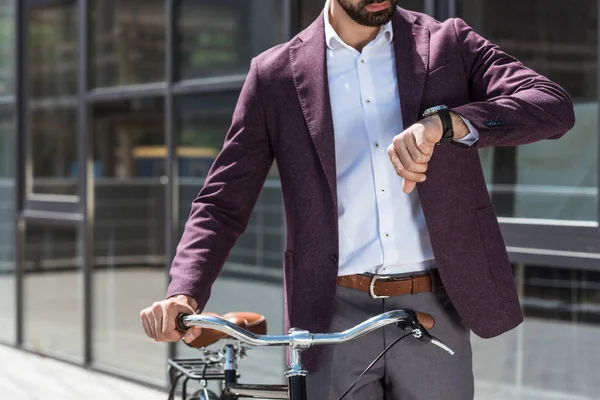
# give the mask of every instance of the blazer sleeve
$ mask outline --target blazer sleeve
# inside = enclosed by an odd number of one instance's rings
[[[223,148],[215,160],[209,172],[202,189],[192,204],[191,211],[170,270],[171,281],[167,291],[166,298],[181,294],[192,296],[198,303],[199,310],[204,309],[210,295],[211,288],[222,268],[234,244],[245,229],[274,158],[267,130],[265,113],[263,108],[257,61],[253,58],[249,72],[240,94],[233,116],[231,126],[226,136]]]
[[[545,139],[558,139],[574,126],[575,120],[572,101],[567,93],[557,84],[530,69],[476,33],[462,19],[453,19],[459,51],[462,57],[469,84],[469,92],[472,103],[451,109],[471,122],[480,134],[480,140],[470,148],[480,148],[490,146],[515,146],[531,143]]]

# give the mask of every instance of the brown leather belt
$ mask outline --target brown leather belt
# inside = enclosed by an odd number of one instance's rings
[[[342,276],[337,278],[337,284],[341,286],[365,292],[370,294],[372,298],[377,299],[403,295],[434,291],[443,288],[442,282],[437,269],[430,272],[422,273],[409,277],[397,278],[380,275],[356,275]]]

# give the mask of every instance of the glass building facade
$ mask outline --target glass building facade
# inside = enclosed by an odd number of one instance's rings
[[[289,39],[319,16],[325,1],[321,0],[0,0],[0,278],[0,342],[143,382],[166,386],[166,358],[194,353],[184,345],[159,345],[145,338],[139,320],[139,311],[165,296],[167,272],[193,201],[223,141],[252,56]],[[527,322],[513,331],[491,341],[473,337],[478,398],[593,399],[600,397],[597,369],[600,364],[600,237],[598,193],[598,0],[510,0],[499,2],[472,0],[398,0],[401,6],[443,19],[459,17],[520,61],[561,84],[575,101],[577,124],[563,139],[514,148],[483,149],[479,152],[513,266]],[[239,240],[213,290],[207,310],[222,313],[242,308],[266,314],[272,332],[283,331],[282,255],[285,227],[278,171],[273,166],[246,231]],[[285,363],[282,350],[251,350],[249,359],[241,362],[242,377],[254,382],[281,382]]]

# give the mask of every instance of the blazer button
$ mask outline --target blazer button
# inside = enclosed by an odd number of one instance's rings
[[[338,262],[338,256],[334,254],[332,255],[331,256],[332,263],[337,264]]]

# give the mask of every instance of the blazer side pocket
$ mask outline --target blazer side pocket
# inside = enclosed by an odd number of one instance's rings
[[[515,282],[510,262],[494,208],[492,205],[491,206],[476,210],[478,226],[484,247],[488,266],[500,294],[506,297],[513,297],[517,295]]]

